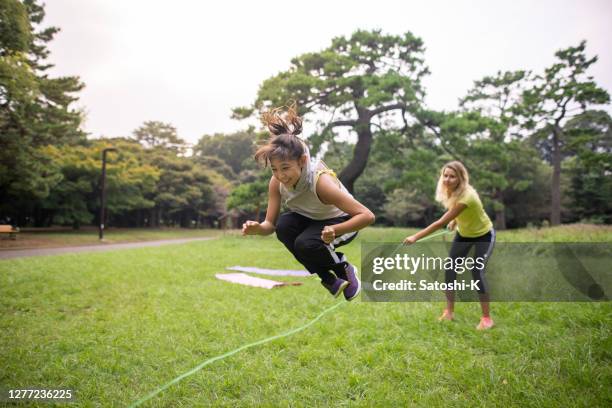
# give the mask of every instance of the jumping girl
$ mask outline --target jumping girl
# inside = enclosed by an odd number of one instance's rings
[[[475,281],[479,281],[478,291],[482,312],[482,317],[477,327],[478,330],[490,329],[495,324],[490,316],[489,303],[489,288],[485,279],[485,269],[486,263],[492,252],[495,242],[495,231],[490,220],[483,207],[477,192],[469,183],[469,175],[463,164],[458,161],[452,161],[443,166],[436,190],[436,200],[444,205],[447,211],[441,218],[422,230],[404,240],[405,244],[410,245],[448,224],[451,230],[457,227],[457,233],[453,241],[449,256],[453,259],[453,266],[455,259],[466,257],[473,245],[475,249],[475,258],[483,257],[482,269],[475,266],[472,270],[472,277]],[[452,320],[454,316],[454,291],[446,291],[447,306],[438,320]],[[453,269],[446,269],[445,274],[446,283],[451,283],[456,280],[457,272]]]
[[[280,109],[275,109],[262,115],[262,121],[272,134],[270,140],[255,153],[255,160],[271,167],[272,175],[269,184],[267,212],[265,222],[248,221],[243,224],[242,235],[268,235],[276,232],[277,237],[303,266],[311,273],[315,273],[320,277],[322,285],[336,298],[341,292],[348,301],[356,298],[362,288],[356,270],[336,248],[351,242],[356,236],[358,231],[373,223],[375,218],[371,211],[354,199],[332,171],[322,161],[311,159],[306,145],[298,136],[302,130],[302,119],[297,115],[295,103],[285,113]],[[279,216],[282,201],[290,211]]]

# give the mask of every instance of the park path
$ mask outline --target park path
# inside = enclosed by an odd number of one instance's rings
[[[198,238],[173,239],[163,240],[109,244],[104,244],[81,246],[50,248],[19,249],[11,250],[0,250],[0,259],[22,258],[23,257],[44,256],[71,253],[94,252],[99,252],[115,250],[160,246],[164,245],[177,244],[214,239],[214,237],[202,237]]]

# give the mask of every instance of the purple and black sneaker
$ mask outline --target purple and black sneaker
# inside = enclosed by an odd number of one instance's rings
[[[346,300],[350,301],[356,298],[359,294],[361,290],[361,283],[357,274],[357,268],[347,262],[345,269],[348,280],[349,285],[344,289],[344,295]]]
[[[335,297],[338,297],[349,285],[350,284],[346,280],[337,278],[333,284],[327,284],[322,281],[321,280],[321,284]]]

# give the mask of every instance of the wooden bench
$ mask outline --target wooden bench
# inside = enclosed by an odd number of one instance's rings
[[[14,228],[10,225],[0,225],[0,235],[8,234],[9,238],[14,240],[17,236],[17,233],[19,233],[19,228]]]

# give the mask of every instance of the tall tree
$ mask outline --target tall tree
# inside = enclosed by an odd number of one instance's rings
[[[176,128],[170,124],[157,121],[145,121],[143,125],[133,131],[133,138],[143,145],[146,148],[160,148],[170,150],[179,153],[184,153],[186,146],[185,141],[178,136]]]
[[[0,56],[6,56],[16,52],[28,52],[32,37],[27,8],[18,0],[0,0]]]
[[[573,157],[568,161],[567,166],[570,174],[571,184],[570,190],[572,209],[577,218],[608,223],[612,223],[612,119],[606,111],[587,111],[568,121],[564,126],[563,131],[566,137],[566,152],[571,153]]]
[[[239,174],[245,166],[245,160],[252,161],[257,136],[254,128],[251,127],[246,130],[237,132],[230,134],[223,134],[205,135],[199,139],[198,143],[194,147],[194,155],[198,157],[201,156],[215,156],[223,160],[226,164],[230,166],[235,174]]]
[[[545,69],[544,74],[537,77],[538,82],[524,93],[524,126],[535,131],[534,135],[536,139],[542,142],[548,152],[547,158],[553,167],[551,187],[551,225],[558,225],[561,221],[561,193],[560,189],[561,165],[566,138],[564,127],[565,123],[578,114],[583,113],[593,105],[600,105],[609,103],[610,97],[607,91],[597,85],[587,71],[598,60],[597,56],[589,58],[586,54],[586,41],[582,41],[578,46],[560,50],[555,53],[557,60],[553,65]]]
[[[157,227],[161,224],[188,227],[195,224],[199,225],[202,218],[208,216],[209,212],[215,210],[216,204],[213,185],[206,168],[189,158],[179,157],[168,150],[156,149],[146,160],[159,171],[160,175],[154,190],[147,198],[154,201],[155,205],[150,211],[149,226]]]
[[[521,143],[516,142],[521,136],[516,114],[521,102],[521,97],[530,80],[530,73],[523,71],[499,71],[495,76],[486,76],[480,80],[476,81],[465,97],[459,102],[463,112],[476,112],[487,121],[486,131],[481,134],[478,149],[481,154],[485,150],[491,154],[484,153],[484,157],[493,159],[481,161],[476,168],[481,184],[486,187],[489,191],[495,213],[495,228],[500,229],[506,229],[506,213],[504,197],[509,189],[514,189],[519,185],[526,189],[525,176],[514,180],[510,177],[511,169],[524,154],[525,150]],[[476,150],[471,150],[473,156]]]
[[[354,148],[352,159],[338,176],[349,190],[353,192],[354,184],[366,167],[373,139],[372,127],[377,120],[388,122],[394,126],[408,128],[409,116],[421,109],[424,93],[421,80],[429,72],[424,63],[424,41],[408,32],[400,36],[382,34],[380,30],[366,31],[358,30],[349,37],[334,37],[331,45],[323,51],[303,54],[291,60],[291,67],[286,71],[264,81],[260,88],[255,102],[251,107],[234,109],[234,117],[243,118],[274,106],[281,106],[292,100],[296,101],[301,114],[320,118],[325,116],[328,120],[319,122],[319,132],[311,138],[315,150],[324,141],[334,138],[336,128],[345,127],[357,135],[357,142]]]
[[[0,194],[3,198],[0,212],[14,218],[23,218],[23,209],[31,202],[46,197],[61,178],[57,169],[42,149],[46,145],[76,144],[85,141],[85,135],[80,129],[83,114],[71,106],[77,99],[76,93],[84,87],[78,77],[52,77],[46,72],[53,66],[46,62],[49,52],[47,45],[59,30],[55,27],[40,28],[45,15],[43,7],[34,0],[0,0],[0,95]]]
[[[263,176],[252,182],[240,184],[229,194],[227,202],[228,209],[239,209],[253,214],[257,220],[261,220],[262,207],[265,203],[267,199],[268,186],[269,182],[269,178],[267,174],[262,173]]]

